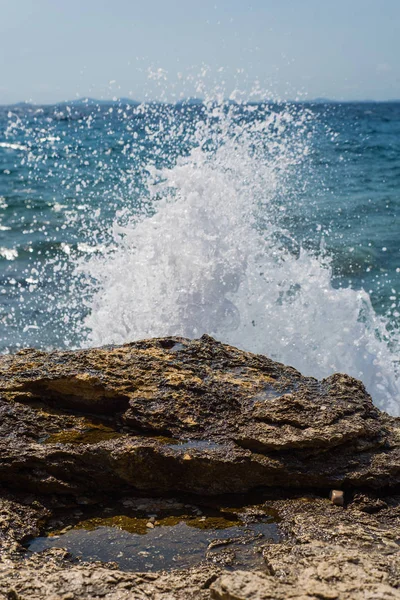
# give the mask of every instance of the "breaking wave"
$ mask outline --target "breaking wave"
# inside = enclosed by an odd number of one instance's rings
[[[265,354],[295,367],[305,374],[321,378],[339,370],[362,380],[378,406],[393,414],[400,414],[399,383],[396,374],[396,334],[389,334],[386,320],[375,313],[367,291],[334,286],[330,260],[322,245],[318,252],[305,249],[295,238],[290,225],[296,217],[296,190],[307,183],[308,157],[312,149],[314,117],[306,108],[260,105],[237,105],[210,101],[193,113],[192,122],[183,135],[182,155],[172,157],[168,168],[160,167],[155,160],[139,166],[146,175],[142,212],[121,209],[116,216],[107,249],[76,259],[75,278],[84,285],[88,314],[80,325],[85,345],[120,343],[153,336],[180,335],[193,338],[207,333],[223,341],[253,352]],[[167,152],[168,141],[182,134],[182,121],[157,121],[152,107],[152,135],[162,138],[163,152]]]

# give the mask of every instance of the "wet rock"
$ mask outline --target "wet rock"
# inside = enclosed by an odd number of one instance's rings
[[[149,573],[122,572],[114,565],[76,561],[62,547],[26,557],[21,551],[20,541],[28,534],[35,535],[46,512],[40,500],[35,500],[37,507],[33,508],[17,499],[0,499],[0,513],[5,519],[5,526],[0,524],[0,534],[9,538],[8,548],[0,543],[0,600],[15,598],[22,600],[51,600],[72,596],[73,600],[95,600],[100,597],[109,600],[147,599],[156,600],[205,600],[213,599],[258,600],[286,600],[290,598],[301,600],[320,600],[324,598],[343,600],[363,600],[367,598],[398,599],[400,587],[400,496],[387,496],[385,500],[386,507],[374,515],[358,511],[357,498],[344,510],[339,510],[326,499],[313,495],[276,499],[271,498],[267,503],[270,509],[278,511],[282,520],[280,524],[284,537],[276,543],[262,544],[265,567],[257,571],[224,570],[235,558],[228,540],[214,562],[187,569]],[[149,505],[159,501],[149,498],[144,502]],[[210,553],[219,547],[212,543]],[[223,559],[223,569],[218,563]],[[256,506],[250,512],[260,510]]]
[[[48,353],[26,349],[13,356],[0,356],[0,482],[9,488],[47,494],[70,494],[90,498],[98,492],[129,488],[160,493],[172,491],[211,494],[247,491],[260,486],[342,488],[395,488],[400,482],[400,421],[381,413],[373,404],[361,383],[348,376],[337,374],[320,381],[302,376],[298,371],[262,356],[250,354],[203,336],[200,340],[169,338],[142,341],[117,347]],[[180,344],[179,352],[174,351],[175,344]]]
[[[370,493],[369,494],[363,493],[355,493],[352,501],[353,508],[357,508],[359,511],[369,513],[375,513],[388,508],[387,503],[383,499],[376,496]]]
[[[274,505],[281,513],[282,525],[288,536],[288,542],[264,546],[266,568],[263,573],[240,571],[222,574],[211,586],[211,597],[220,600],[286,600],[290,598],[301,600],[333,599],[344,600],[362,600],[376,598],[391,600],[400,597],[400,553],[398,544],[400,533],[400,497],[388,498],[388,507],[378,515],[359,514],[355,506],[350,505],[348,510],[340,511],[327,500],[314,497],[275,501]]]
[[[197,341],[174,338],[148,340],[122,346],[71,352],[42,352],[26,349],[13,356],[0,356],[0,600],[94,600],[101,597],[107,600],[230,600],[322,600],[364,600],[368,598],[399,599],[400,583],[400,466],[400,421],[377,410],[360,382],[339,373],[319,382],[265,357],[243,352],[205,336]],[[200,527],[209,526],[208,503],[216,502],[215,494],[246,493],[261,486],[266,496],[260,504],[250,504],[250,496],[244,496],[247,523],[258,523],[265,511],[278,515],[280,536],[271,540],[247,534],[219,548],[220,542],[210,543],[204,563],[189,568],[149,573],[122,572],[116,563],[83,562],[60,547],[29,555],[25,550],[27,541],[51,530],[67,535],[75,522],[87,519],[88,512],[97,510],[103,520],[115,521],[119,510],[138,511],[149,536],[156,534],[164,524],[163,510],[182,511]],[[237,569],[237,548],[245,551],[249,543],[263,563],[260,571]],[[346,506],[340,511],[327,497],[330,489],[346,491]],[[162,497],[174,491],[174,497]]]

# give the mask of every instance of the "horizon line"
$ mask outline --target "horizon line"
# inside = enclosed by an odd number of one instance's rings
[[[177,105],[186,103],[197,104],[204,104],[205,99],[200,97],[190,97],[175,101],[149,100],[140,101],[135,99],[122,96],[123,97],[107,99],[101,98],[84,97],[67,100],[61,100],[50,102],[36,102],[29,100],[25,100],[7,103],[0,103],[0,107],[27,106],[35,106],[39,107],[74,104],[117,104],[123,102],[137,106],[147,104]],[[355,104],[360,103],[371,104],[400,103],[400,98],[395,98],[382,100],[378,100],[369,98],[361,99],[336,99],[320,97],[309,99],[272,99],[248,100],[241,102],[234,101],[228,98],[224,99],[224,102],[232,104],[260,104],[264,103],[279,104]]]

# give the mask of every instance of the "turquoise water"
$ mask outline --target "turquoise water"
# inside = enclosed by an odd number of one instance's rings
[[[0,351],[14,351],[22,346],[71,347],[123,342],[146,336],[176,334],[196,337],[205,332],[244,348],[271,355],[319,378],[340,369],[363,379],[377,404],[396,414],[400,409],[397,373],[400,276],[400,103],[297,104],[157,104],[137,105],[118,101],[109,103],[80,102],[50,106],[23,105],[0,108]]]

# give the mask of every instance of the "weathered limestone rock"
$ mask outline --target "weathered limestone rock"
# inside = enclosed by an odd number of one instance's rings
[[[360,382],[339,373],[319,382],[265,357],[243,352],[205,336],[197,341],[174,338],[143,341],[121,346],[70,352],[43,352],[26,349],[13,356],[0,356],[0,600],[222,600],[392,600],[400,596],[400,421],[378,411]],[[116,564],[82,562],[58,547],[28,556],[22,543],[47,531],[61,518],[87,506],[104,510],[103,500],[123,499],[128,494],[127,506],[143,500],[143,494],[190,493],[208,501],[216,494],[246,493],[260,487],[268,490],[261,509],[278,515],[281,538],[260,545],[263,567],[258,571],[225,571],[223,563],[207,558],[196,567],[166,572],[141,573],[120,571]],[[330,489],[345,491],[344,507],[333,504],[329,499]]]
[[[31,502],[32,506],[16,499],[0,498],[0,600],[96,600],[103,597],[109,600],[229,600],[322,600],[393,600],[400,597],[400,496],[390,496],[380,500],[372,495],[360,494],[352,496],[346,509],[334,505],[327,499],[312,495],[267,501],[269,507],[280,512],[283,537],[281,542],[264,545],[265,567],[258,571],[225,571],[211,562],[190,569],[151,573],[122,572],[113,565],[78,562],[61,549],[54,549],[25,558],[18,543],[27,535],[37,535],[41,523],[49,514],[38,499]]]
[[[308,498],[279,502],[285,528],[290,536],[287,542],[268,546],[265,551],[266,568],[264,572],[237,572],[221,574],[211,586],[211,597],[215,600],[285,600],[289,599],[304,600],[367,600],[377,599],[392,600],[400,598],[400,551],[399,546],[400,524],[399,497],[388,499],[390,504],[374,515],[358,511],[360,504],[355,497],[346,510],[330,505],[326,501]],[[370,497],[370,503],[374,505],[374,500]]]
[[[11,488],[41,493],[67,493],[78,495],[127,487],[156,492],[176,491],[209,494],[244,492],[259,486],[338,488],[393,488],[400,483],[400,422],[380,412],[373,404],[361,383],[348,376],[336,374],[320,382],[263,356],[250,354],[217,342],[207,335],[196,341],[174,338],[148,340],[120,346],[71,352],[23,350],[15,355],[0,357],[0,483]]]

